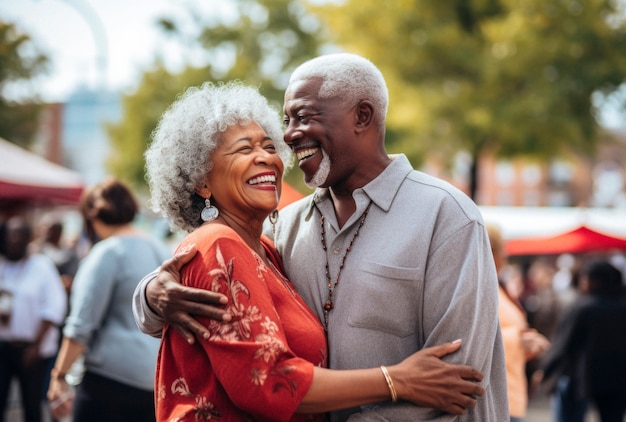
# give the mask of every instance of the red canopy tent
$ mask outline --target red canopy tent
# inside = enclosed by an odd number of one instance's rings
[[[511,256],[520,255],[543,255],[569,253],[604,252],[615,250],[626,250],[626,238],[621,238],[596,231],[586,226],[582,225],[572,230],[552,236],[544,237],[534,237],[511,239],[505,242],[505,247],[507,254]]]
[[[0,138],[0,206],[4,211],[28,204],[61,205],[77,204],[84,188],[83,180],[79,174],[66,168],[46,160],[41,157]]]
[[[295,201],[304,197],[304,195],[302,194],[286,182],[284,180],[282,184],[282,189],[281,196],[278,207],[279,210],[291,203]]]

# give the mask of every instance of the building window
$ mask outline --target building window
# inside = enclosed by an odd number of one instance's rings
[[[572,166],[568,163],[564,161],[556,160],[550,164],[549,173],[550,179],[549,181],[551,186],[563,186],[567,185],[571,182],[573,173]]]
[[[510,162],[498,162],[495,169],[496,183],[500,186],[505,187],[510,186],[514,183],[515,179],[515,170],[513,166]]]
[[[522,179],[523,183],[527,186],[538,186],[541,180],[542,176],[542,172],[540,166],[536,164],[528,164],[530,165],[525,165],[522,171]]]

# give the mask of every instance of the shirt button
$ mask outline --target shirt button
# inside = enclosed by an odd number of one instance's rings
[[[338,247],[336,247],[333,249],[333,253],[336,255],[340,253],[340,251]]]

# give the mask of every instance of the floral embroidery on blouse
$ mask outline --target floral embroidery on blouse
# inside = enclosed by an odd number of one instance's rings
[[[195,398],[195,421],[207,421],[215,419],[221,419],[222,417],[221,413],[215,409],[214,404],[210,402],[204,397],[197,395]],[[178,394],[184,396],[193,396],[184,378],[178,378],[172,383],[171,390],[173,394]],[[171,421],[174,422],[181,420],[183,418],[176,418]]]
[[[281,263],[269,265],[256,253],[242,250],[240,239],[233,239],[226,229],[198,241],[207,245],[204,259],[191,264],[193,275],[189,285],[225,294],[229,299],[227,309],[233,318],[227,322],[202,318],[209,331],[209,339],[191,347],[179,336],[169,330],[165,333],[158,368],[157,419],[164,422],[190,422],[226,420],[253,421],[262,415],[266,420],[322,421],[321,415],[302,415],[294,413],[304,394],[303,388],[311,382],[313,365],[324,365],[326,353],[325,341],[319,321],[302,302],[278,269]],[[177,351],[186,353],[184,363],[177,359]],[[307,338],[310,331],[314,331],[312,339]],[[202,365],[209,365],[206,374]],[[204,274],[204,278],[198,278],[196,274]]]
[[[231,298],[228,309],[234,318],[228,325],[218,321],[211,321],[209,326],[210,340],[238,341],[251,339],[251,324],[262,319],[260,325],[263,332],[256,335],[254,341],[259,344],[259,348],[254,355],[254,359],[261,360],[270,367],[274,366],[279,355],[287,350],[285,344],[275,336],[278,331],[278,325],[267,316],[263,316],[256,306],[245,307],[238,299],[242,295],[250,298],[250,292],[244,281],[233,279],[233,272],[235,256],[226,262],[218,245],[216,252],[216,257],[219,267],[211,270],[208,275],[212,277],[211,284],[211,291],[219,291],[225,288],[229,291]],[[285,376],[294,370],[288,366],[275,368],[269,375],[265,367],[255,367],[251,369],[251,381],[254,385],[263,386],[267,379],[268,375],[276,376],[284,382],[274,385],[273,391],[289,385],[292,396],[298,384]],[[259,264],[257,268],[257,275],[260,281],[263,282],[263,272],[268,270],[265,264],[257,255],[253,254]]]

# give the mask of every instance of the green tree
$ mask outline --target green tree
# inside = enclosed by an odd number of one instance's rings
[[[480,155],[486,152],[505,157],[523,154],[545,159],[566,150],[587,153],[593,151],[600,128],[596,119],[599,105],[592,100],[614,92],[626,81],[626,30],[624,4],[622,0],[456,0],[448,2],[433,0],[401,0],[390,2],[371,0],[346,0],[338,4],[326,4],[312,9],[333,32],[332,40],[347,50],[363,54],[379,66],[388,80],[391,97],[388,144],[391,150],[404,151],[415,162],[421,162],[426,153],[449,157],[459,150],[468,151],[473,160],[469,193],[474,197],[479,176],[476,164]]]
[[[223,18],[205,16],[197,10],[189,10],[177,19],[166,18],[159,21],[163,30],[188,49],[187,54],[190,63],[201,57],[207,63],[202,65],[188,65],[181,73],[172,73],[166,70],[162,61],[158,61],[153,70],[145,74],[137,90],[123,98],[123,119],[118,123],[109,125],[109,133],[115,153],[108,162],[109,171],[133,183],[137,188],[145,187],[143,153],[148,145],[150,136],[163,112],[185,88],[206,82],[238,79],[259,87],[261,92],[280,110],[287,79],[294,67],[306,59],[318,54],[320,31],[319,23],[307,12],[300,0],[230,0],[235,17]],[[301,189],[301,176],[296,172],[291,172],[289,181]]]
[[[145,174],[143,154],[147,146],[150,134],[156,126],[159,118],[163,112],[174,100],[184,87],[201,84],[207,78],[205,69],[189,68],[180,73],[171,73],[164,67],[162,63],[158,63],[153,70],[144,74],[138,88],[134,93],[124,96],[122,100],[123,118],[119,123],[107,124],[107,130],[110,140],[112,153],[107,159],[107,167],[110,172],[133,185],[137,189],[141,190],[145,189]]]
[[[37,51],[30,38],[27,34],[19,32],[14,24],[6,22],[0,20],[0,137],[24,147],[31,145],[38,127],[38,121],[41,105],[38,99],[23,99],[17,100],[9,98],[7,94],[10,87],[17,83],[28,81],[45,70],[48,60],[46,56]]]

